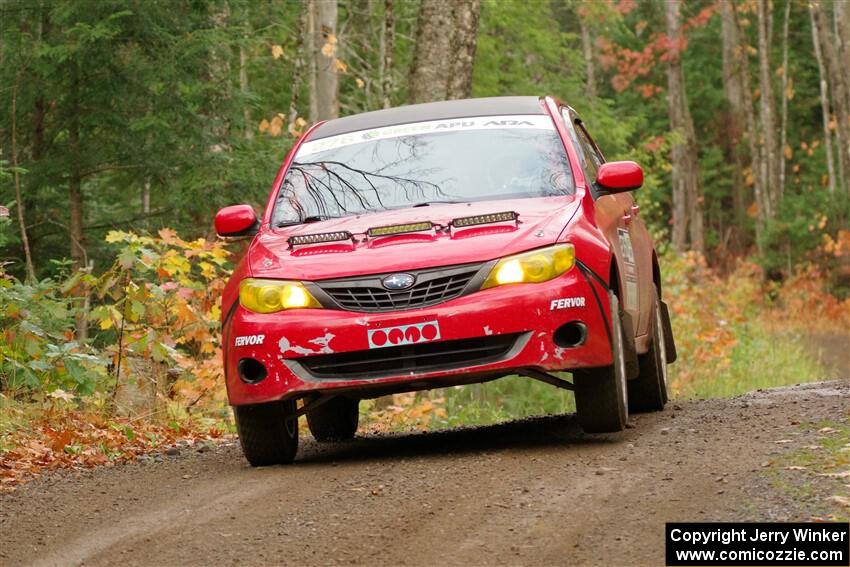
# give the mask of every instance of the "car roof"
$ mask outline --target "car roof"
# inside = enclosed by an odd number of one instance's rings
[[[363,113],[327,121],[313,131],[309,139],[314,140],[347,133],[383,127],[416,122],[478,116],[515,115],[537,115],[546,114],[540,96],[508,96],[445,101],[411,105]]]

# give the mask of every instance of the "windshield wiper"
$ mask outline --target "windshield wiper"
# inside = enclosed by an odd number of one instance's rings
[[[280,228],[323,221],[335,218],[339,218],[325,215],[312,215],[306,217],[302,220],[296,221],[291,220],[281,221],[275,224],[275,228]]]
[[[466,203],[466,201],[456,201],[446,200],[444,201],[435,201],[423,202],[412,205],[410,207],[414,208],[440,204],[459,204]]]

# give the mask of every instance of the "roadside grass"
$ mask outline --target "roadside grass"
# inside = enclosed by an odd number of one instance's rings
[[[25,430],[32,424],[39,411],[30,404],[22,404],[0,393],[0,456],[7,450],[12,449],[13,445],[9,438],[12,433],[18,431]]]
[[[669,367],[673,398],[707,399],[737,396],[754,390],[771,388],[821,380],[826,376],[824,370],[818,363],[799,343],[795,334],[773,334],[763,327],[759,321],[737,325],[735,331],[736,343],[729,356],[696,368],[686,353],[675,363]],[[688,374],[688,380],[678,380],[681,374]]]
[[[461,426],[484,425],[509,420],[549,414],[561,414],[575,411],[574,397],[571,393],[526,377],[510,376],[487,383],[453,387],[413,394],[392,395],[392,401],[370,400],[361,402],[361,418],[367,429],[375,430],[400,431],[412,429],[427,430],[438,430]],[[564,378],[570,379],[565,373]]]
[[[520,419],[545,414],[558,414],[575,412],[574,398],[571,392],[557,389],[550,385],[522,376],[510,376],[490,383],[454,388],[445,393],[447,417],[434,420],[434,429],[446,428],[462,425],[476,425],[511,419]],[[569,374],[563,374],[563,378],[570,379]]]
[[[850,520],[850,422],[821,421],[816,423],[804,423],[800,425],[801,434],[814,437],[814,441],[805,447],[784,455],[776,460],[772,469],[768,473],[773,488],[783,492],[800,501],[818,502],[818,509],[825,510],[825,516],[813,519],[845,522]]]

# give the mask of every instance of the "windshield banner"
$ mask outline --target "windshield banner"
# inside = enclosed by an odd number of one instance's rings
[[[556,130],[550,116],[540,115],[508,115],[503,116],[469,117],[402,124],[344,134],[307,142],[302,145],[297,154],[299,158],[324,151],[371,141],[415,135],[467,130],[509,129],[529,129]]]

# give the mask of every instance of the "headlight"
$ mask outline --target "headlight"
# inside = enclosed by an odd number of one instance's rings
[[[313,297],[302,283],[293,281],[254,279],[248,278],[241,281],[239,297],[242,306],[257,313],[272,313],[287,309],[306,308],[322,308],[321,304]]]
[[[573,244],[559,244],[549,247],[535,250],[503,258],[496,264],[480,289],[484,289],[507,284],[520,283],[538,283],[550,280],[566,272],[572,268],[575,262],[575,252]]]

